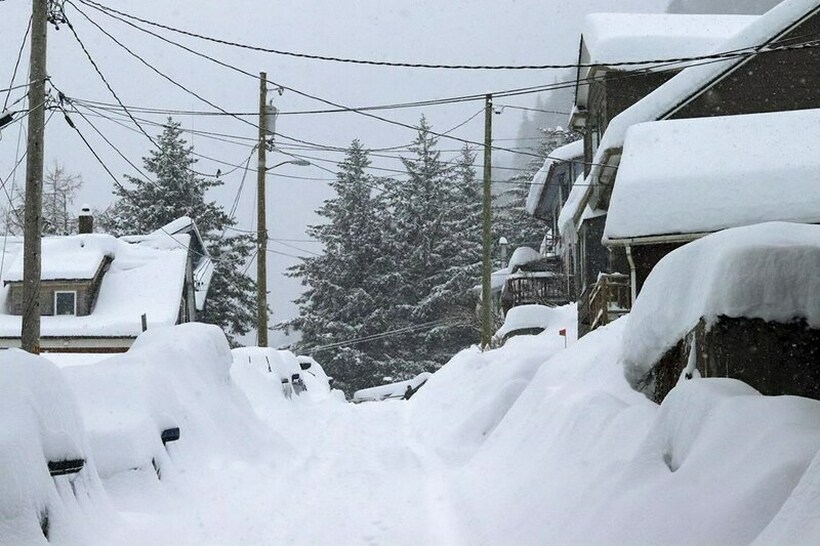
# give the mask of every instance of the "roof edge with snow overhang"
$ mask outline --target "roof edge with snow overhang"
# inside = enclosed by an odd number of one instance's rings
[[[667,118],[694,100],[715,84],[756,57],[752,54],[688,67],[611,120],[597,150],[590,173],[591,182],[597,184],[601,174],[602,165],[606,164],[605,158],[608,153],[623,147],[627,130],[634,124]],[[764,14],[757,18],[742,30],[721,44],[708,54],[756,48],[760,49],[787,34],[820,11],[820,0],[785,0]]]

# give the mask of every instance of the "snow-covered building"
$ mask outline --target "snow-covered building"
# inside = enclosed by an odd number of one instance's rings
[[[700,16],[700,23],[689,28],[716,24],[728,30],[705,51],[691,50],[681,56],[713,55],[718,58],[692,63],[681,71],[652,66],[648,73],[662,72],[658,85],[639,86],[636,79],[632,88],[604,87],[594,73],[601,70],[596,59],[605,58],[592,52],[608,46],[624,55],[628,48],[615,39],[606,39],[606,26],[597,32],[587,31],[582,41],[581,60],[596,65],[579,71],[577,98],[573,119],[574,128],[585,131],[586,178],[576,186],[559,218],[562,238],[576,241],[577,260],[579,335],[606,323],[614,298],[623,299],[624,286],[621,280],[632,267],[624,245],[601,245],[613,190],[620,182],[620,165],[629,128],[637,123],[802,110],[820,107],[820,71],[806,69],[820,64],[820,50],[810,38],[820,32],[820,0],[785,0],[764,15],[750,18],[724,19],[720,16]],[[749,151],[722,141],[727,162],[736,165],[749,157]],[[644,60],[662,58],[649,47],[641,45],[636,38],[635,49]],[[708,170],[701,165],[699,157],[688,153],[691,170],[703,169],[701,175],[708,176]],[[665,168],[657,159],[643,159],[654,162],[658,172]],[[715,145],[725,138],[713,136]],[[623,28],[638,28],[640,16],[634,25]],[[667,35],[671,44],[680,42]],[[709,141],[705,141],[700,149],[708,148]],[[609,30],[622,35],[626,30]],[[613,292],[603,285],[618,287]],[[591,74],[596,78],[592,81],[585,80]],[[695,39],[692,44],[708,42]],[[657,212],[643,209],[648,215]],[[634,162],[634,169],[643,168]],[[716,175],[715,184],[722,182]]]
[[[117,237],[103,234],[87,233],[69,236],[44,237],[42,243],[42,266],[40,296],[41,330],[41,350],[57,352],[121,352],[127,350],[144,328],[175,325],[196,320],[197,312],[203,311],[213,270],[213,264],[197,228],[190,218],[181,218],[148,235]],[[0,348],[19,347],[23,310],[23,247],[21,238],[5,237],[0,258]]]
[[[557,236],[558,232],[557,223],[561,208],[567,200],[575,179],[584,172],[584,144],[582,139],[557,148],[550,153],[540,170],[536,174],[531,183],[526,203],[526,209],[531,215],[547,224],[550,236],[548,247],[555,252],[558,243]]]
[[[632,386],[657,402],[661,401],[682,377],[728,377],[741,380],[767,395],[797,395],[820,399],[820,284],[820,225],[773,222],[723,230],[706,236],[671,252],[660,260],[647,279],[626,324],[621,351],[626,377]]]
[[[820,224],[820,115],[820,109],[798,111],[661,121],[631,126],[626,136],[616,184],[613,189],[606,221],[604,243],[613,248],[626,249],[634,291],[638,293],[649,274],[661,258],[672,250],[712,232],[770,221],[782,221]]]
[[[585,19],[580,40],[578,62],[579,67],[576,74],[575,106],[570,122],[570,128],[586,133],[585,144],[586,161],[590,161],[611,119],[682,70],[682,64],[652,63],[646,61],[695,57],[707,54],[755,20],[752,16],[658,14],[597,13],[588,15]]]

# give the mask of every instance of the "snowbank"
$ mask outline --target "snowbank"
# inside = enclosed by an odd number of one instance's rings
[[[755,318],[784,323],[803,317],[812,328],[820,328],[820,226],[773,222],[718,232],[686,245],[665,256],[656,266],[646,281],[628,318],[621,354],[627,378],[633,383],[645,375],[663,354],[688,334],[702,318],[710,325],[719,316]]]
[[[424,441],[432,446],[447,461],[459,463],[472,457],[513,405],[547,356],[564,348],[564,338],[559,336],[555,330],[534,336],[515,337],[509,340],[502,349],[484,352],[475,347],[460,352],[446,365],[432,376],[425,385],[409,402],[413,430]],[[568,341],[571,345],[577,336],[575,306],[569,305],[554,310],[554,323],[557,327],[567,327]]]
[[[769,221],[820,223],[820,156],[816,152],[820,144],[820,109],[787,112],[663,121],[635,125],[629,129],[611,199],[603,241],[673,234],[698,234]]]
[[[464,352],[440,369],[412,402],[411,422],[422,440],[437,449],[446,461],[462,465],[451,471],[449,490],[458,509],[454,516],[464,544],[745,544],[760,536],[760,543],[816,543],[820,537],[815,513],[820,467],[815,460],[820,449],[820,402],[796,397],[765,397],[739,381],[728,379],[705,379],[683,382],[658,406],[633,390],[625,380],[617,356],[625,324],[624,318],[584,337],[563,351],[545,336],[512,339],[504,348],[488,353]]]
[[[73,395],[56,367],[46,360],[15,349],[0,351],[0,497],[0,544],[46,544],[42,527],[46,527],[51,537],[80,544],[97,517],[111,517],[96,477],[93,459],[89,457],[82,420]],[[52,477],[47,463],[84,459],[84,467],[77,474]]]

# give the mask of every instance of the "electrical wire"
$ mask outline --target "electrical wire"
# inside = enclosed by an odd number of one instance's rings
[[[184,30],[129,14],[90,0],[77,0],[81,3],[102,12],[113,13],[125,18],[178,34],[214,43],[253,51],[313,60],[329,61],[340,63],[389,67],[456,70],[539,70],[558,69],[640,67],[650,66],[656,64],[676,63],[706,60],[733,58],[738,55],[750,54],[754,55],[760,53],[758,48],[750,47],[729,51],[697,56],[605,63],[553,63],[549,64],[497,65],[440,64],[412,62],[398,62],[348,58],[310,54],[269,48],[235,42]]]
[[[0,111],[7,110],[10,98],[12,92],[24,49],[28,39],[31,30],[32,18],[30,15],[28,22],[20,47],[17,54],[10,81],[3,107]]]

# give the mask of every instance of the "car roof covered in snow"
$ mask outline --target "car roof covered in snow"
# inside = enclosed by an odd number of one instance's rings
[[[799,111],[661,121],[635,125],[629,129],[611,199],[604,237],[605,242],[679,234],[697,234],[773,220],[820,223],[820,117],[820,109]]]

